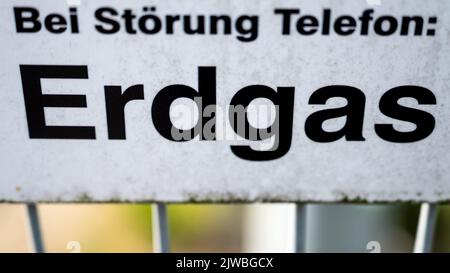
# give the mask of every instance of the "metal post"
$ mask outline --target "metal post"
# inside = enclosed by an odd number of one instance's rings
[[[44,253],[44,247],[41,232],[38,212],[37,205],[33,203],[34,204],[27,204],[27,209],[29,224],[30,229],[32,237],[33,245],[33,252],[38,253]]]
[[[296,241],[295,248],[295,252],[298,253],[305,253],[306,251],[306,227],[307,209],[307,205],[305,204],[297,204],[296,207],[296,217],[295,224],[296,222],[295,233]]]
[[[421,204],[421,205],[418,223],[414,248],[414,253],[427,253],[431,252],[437,215],[437,205],[426,203]]]
[[[152,219],[153,253],[169,253],[169,246],[168,229],[167,218],[166,205],[159,203],[152,205]]]

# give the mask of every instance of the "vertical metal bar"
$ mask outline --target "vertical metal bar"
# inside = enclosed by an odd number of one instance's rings
[[[27,204],[27,211],[29,223],[29,225],[32,237],[33,245],[33,251],[36,253],[44,253],[44,247],[41,232],[39,218],[38,212],[37,205],[33,203],[34,204]]]
[[[295,237],[296,242],[295,247],[295,252],[298,253],[305,253],[306,251],[306,227],[307,209],[307,205],[305,204],[297,204],[296,207],[296,217],[295,224],[296,222],[295,233]]]
[[[167,216],[166,205],[160,203],[152,204],[152,228],[153,252],[158,253],[169,253],[169,242],[168,231]]]
[[[414,249],[414,253],[428,253],[432,251],[432,246],[434,234],[435,226],[437,215],[437,205],[426,203],[421,204],[421,205],[415,241]]]

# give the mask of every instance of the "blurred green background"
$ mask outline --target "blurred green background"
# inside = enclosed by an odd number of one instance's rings
[[[51,252],[70,252],[70,242],[79,242],[81,252],[152,252],[151,223],[151,206],[140,204],[81,204],[53,205],[38,205],[46,251]],[[176,252],[248,252],[249,217],[255,212],[251,208],[258,205],[219,205],[175,204],[168,205],[169,227],[171,251]],[[419,205],[375,205],[384,208],[377,212],[378,218],[372,218],[374,204],[370,206],[362,205],[351,205],[353,211],[359,210],[351,220],[339,217],[334,219],[336,227],[340,224],[349,241],[368,219],[391,219],[384,231],[390,244],[382,250],[390,252],[411,252],[417,224]],[[0,204],[0,252],[30,252],[30,236],[25,205]],[[450,252],[450,205],[439,206],[434,245],[434,252]],[[279,236],[268,229],[261,229],[258,234],[256,241]],[[253,220],[252,229],[262,228],[271,223],[258,220],[259,216]],[[343,235],[332,230],[325,234],[318,234],[324,238]],[[265,205],[259,209],[263,218],[265,210],[276,205]],[[384,229],[383,223],[376,229]],[[328,247],[325,242],[321,249]],[[267,217],[272,217],[268,210]],[[337,249],[330,245],[330,250]],[[259,249],[250,248],[251,252]],[[338,205],[345,209],[345,205]]]

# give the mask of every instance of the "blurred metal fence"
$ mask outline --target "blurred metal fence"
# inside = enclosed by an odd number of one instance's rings
[[[437,204],[422,203],[420,210],[414,246],[414,253],[427,253],[431,252],[434,233],[437,214]],[[153,251],[159,253],[168,253],[170,250],[170,244],[168,228],[166,205],[161,203],[152,204],[152,225],[153,247]],[[308,204],[297,204],[295,218],[295,252],[300,253],[306,252],[306,238],[308,233],[306,222],[307,222]],[[45,248],[41,231],[38,209],[36,204],[28,204],[27,209],[30,229],[30,233],[32,237],[33,247],[34,252],[39,253],[45,253]]]

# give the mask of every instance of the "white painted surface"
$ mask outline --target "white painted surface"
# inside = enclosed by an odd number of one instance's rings
[[[300,201],[334,201],[351,200],[382,201],[450,201],[449,141],[450,91],[450,2],[443,0],[421,1],[386,1],[375,9],[378,14],[418,14],[438,17],[437,34],[433,37],[367,36],[281,36],[281,18],[273,15],[273,7],[296,7],[319,16],[323,7],[331,7],[336,14],[351,14],[356,17],[369,7],[365,1],[348,0],[338,1],[265,1],[247,0],[183,1],[179,0],[153,1],[159,14],[212,14],[221,12],[236,15],[249,13],[260,15],[259,39],[249,43],[238,42],[234,36],[195,36],[158,34],[154,36],[118,34],[108,36],[95,32],[93,13],[99,6],[130,7],[140,11],[145,1],[83,1],[78,9],[81,33],[75,35],[67,33],[55,35],[44,31],[36,34],[16,34],[12,6],[17,5],[38,7],[44,13],[57,12],[68,13],[65,1],[1,1],[0,6],[0,200],[17,202],[28,201],[223,201],[243,200]],[[244,161],[230,151],[231,143],[223,141],[174,143],[161,137],[152,124],[150,111],[153,98],[160,89],[170,84],[184,84],[197,88],[197,66],[217,66],[217,104],[223,107],[228,105],[233,95],[242,87],[253,84],[264,84],[274,88],[278,86],[295,86],[294,127],[290,151],[281,159],[265,162]],[[42,80],[45,93],[86,94],[88,108],[46,110],[47,124],[91,125],[96,127],[97,140],[52,140],[29,139],[19,64],[42,64],[89,65],[89,80]],[[333,84],[342,84],[354,86],[364,91],[367,100],[364,127],[365,142],[348,142],[343,139],[332,143],[317,143],[308,139],[304,131],[304,123],[307,116],[319,108],[308,104],[309,97],[316,89]],[[385,91],[400,85],[419,85],[433,90],[438,105],[419,107],[432,113],[436,120],[436,127],[432,135],[422,141],[408,144],[394,144],[380,139],[374,132],[373,123],[393,121],[379,113],[378,100]],[[127,140],[108,140],[103,86],[112,84],[126,87],[136,84],[144,84],[145,100],[132,102],[126,108]],[[397,121],[396,125],[408,130],[410,125]],[[339,128],[340,122],[335,122],[330,128]]]

